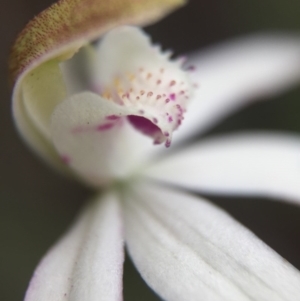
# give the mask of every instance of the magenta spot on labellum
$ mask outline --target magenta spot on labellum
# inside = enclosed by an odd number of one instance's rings
[[[64,164],[69,165],[71,161],[70,157],[67,155],[61,155],[61,159]]]
[[[167,132],[164,132],[164,136],[169,137],[171,135]]]
[[[173,119],[170,115],[168,119],[169,123],[173,122]]]
[[[169,139],[167,139],[165,143],[165,145],[168,149],[169,148],[171,144],[171,140]]]
[[[138,113],[143,115],[145,113],[144,110],[139,110]]]
[[[179,112],[182,114],[184,110],[183,109],[178,103],[176,106]]]
[[[134,115],[130,115],[127,117],[130,123],[138,130],[144,134],[148,136],[155,136],[160,130],[156,125],[149,120],[143,117]]]
[[[176,95],[177,94],[173,93],[169,95],[169,98],[173,101],[177,100],[176,99]]]
[[[165,103],[169,103],[170,101],[170,99],[168,97],[166,100],[165,98]]]
[[[117,120],[121,117],[120,116],[114,115],[110,115],[105,118],[108,120]]]
[[[158,119],[157,118],[153,118],[152,120],[156,125],[158,123]]]
[[[108,130],[114,127],[114,123],[105,123],[107,124],[102,124],[98,126],[97,126],[96,130],[99,131],[103,131]]]

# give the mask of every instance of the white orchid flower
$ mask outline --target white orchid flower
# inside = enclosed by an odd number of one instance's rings
[[[214,194],[238,193],[284,198],[299,204],[300,197],[299,156],[300,140],[295,136],[272,133],[234,135],[211,139],[170,153],[170,144],[180,145],[183,141],[215,124],[223,117],[258,96],[280,92],[300,79],[300,38],[284,36],[256,36],[191,55],[189,63],[196,69],[190,73],[183,71],[181,60],[171,60],[168,54],[151,45],[150,38],[137,27],[124,26],[153,22],[183,1],[133,1],[65,0],[57,3],[31,21],[17,39],[12,51],[10,67],[14,84],[13,106],[15,121],[20,132],[29,145],[53,165],[101,191],[85,208],[67,234],[54,246],[37,267],[25,297],[26,301],[76,300],[81,301],[122,301],[122,279],[125,241],[131,257],[142,277],[162,298],[169,301],[196,300],[214,301],[221,300],[293,301],[300,298],[300,274],[295,268],[224,211],[203,198],[193,196],[185,190],[204,191]],[[106,33],[97,46],[88,46],[88,42],[98,37]],[[201,85],[199,89],[194,87],[195,82]]]

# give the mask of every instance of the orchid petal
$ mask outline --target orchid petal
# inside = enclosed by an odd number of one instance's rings
[[[117,178],[124,178],[134,171],[144,160],[148,159],[149,154],[154,147],[152,140],[148,137],[135,130],[128,121],[126,117],[128,113],[127,109],[90,92],[83,92],[83,93],[75,95],[66,100],[56,107],[52,117],[52,138],[55,146],[63,161],[74,170],[88,183],[97,186],[109,183]]]
[[[144,173],[149,177],[195,190],[212,194],[243,194],[259,196],[265,196],[279,199],[283,198],[296,203],[300,204],[300,140],[298,136],[270,133],[244,133],[224,136],[203,141],[187,148],[182,151],[170,156],[151,166]]]
[[[170,301],[194,300],[219,301],[231,300],[248,301],[295,301],[300,295],[300,275],[298,271],[244,227],[222,210],[203,199],[199,199],[183,193],[156,185],[140,183],[126,192],[124,203],[125,217],[125,234],[129,252],[140,273],[147,283],[164,299]]]
[[[123,243],[122,222],[120,216],[120,207],[115,195],[108,194],[92,203],[86,208],[70,231],[56,244],[44,258],[36,269],[26,294],[25,301],[51,301],[55,300],[60,301],[67,300],[78,301],[82,300],[97,301],[117,301],[122,300],[122,279],[124,255],[123,248]]]
[[[179,142],[196,134],[202,133],[218,123],[227,116],[240,108],[259,98],[272,96],[280,93],[294,84],[299,82],[300,78],[300,40],[298,36],[278,35],[260,35],[238,40],[211,48],[201,52],[191,54],[190,59],[187,63],[196,69],[190,73],[192,77],[199,87],[196,89],[193,102],[191,102],[188,108],[185,119],[180,129],[174,136],[174,142]]]

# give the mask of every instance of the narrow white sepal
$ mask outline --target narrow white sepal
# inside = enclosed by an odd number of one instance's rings
[[[193,99],[189,104],[185,118],[179,131],[174,133],[174,143],[176,143],[207,130],[238,109],[261,97],[270,97],[280,93],[300,81],[300,40],[299,36],[286,35],[273,33],[275,34],[263,34],[237,40],[216,46],[200,52],[196,52],[188,57],[187,66],[192,66],[196,68],[190,74],[193,81],[197,83],[198,87],[194,93]]]
[[[119,203],[115,195],[111,193],[97,199],[85,209],[75,224],[70,230],[48,253],[41,261],[34,274],[26,294],[25,301],[80,301],[84,300],[89,301],[118,301],[122,300],[122,281],[124,254],[123,247],[123,226]]]
[[[127,192],[124,203],[125,211],[125,235],[130,255],[142,276],[145,280],[160,296],[169,301],[180,301],[185,300],[196,301],[294,301],[300,297],[300,275],[298,271],[244,227],[222,210],[203,199],[193,197],[187,194],[157,185],[138,183]]]
[[[270,197],[277,199],[285,199],[300,205],[300,140],[298,136],[288,135],[277,133],[246,133],[240,134],[229,135],[217,138],[213,138],[191,146],[152,165],[148,169],[144,171],[144,174],[154,179],[174,184],[191,189],[212,194],[227,194],[231,195],[242,194]]]

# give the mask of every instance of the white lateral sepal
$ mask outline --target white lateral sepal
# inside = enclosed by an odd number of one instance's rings
[[[25,297],[25,301],[63,301],[67,300],[74,301],[80,301],[84,300],[93,301],[118,301],[122,300],[122,281],[124,254],[123,247],[123,226],[120,211],[119,202],[114,194],[112,193],[104,196],[95,201],[86,208],[77,221],[67,234],[50,250],[42,260],[35,271]]]
[[[134,185],[127,191],[124,202],[125,218],[125,236],[129,252],[138,270],[149,285],[164,299],[170,301],[190,300],[195,301],[230,301],[234,300],[245,301],[293,301],[300,297],[300,276],[299,272],[247,229],[222,210],[206,201],[172,189],[142,182]]]

